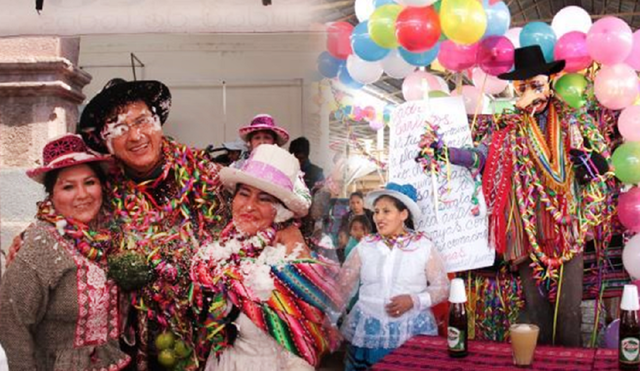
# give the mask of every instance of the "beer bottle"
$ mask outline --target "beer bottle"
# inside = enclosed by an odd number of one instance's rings
[[[621,302],[621,310],[619,330],[619,370],[638,370],[640,365],[640,325],[638,321],[638,311],[639,307],[637,287],[634,285],[625,285]]]
[[[468,334],[468,328],[467,315],[465,306],[466,300],[466,293],[464,287],[464,282],[459,278],[452,280],[449,299],[450,305],[449,319],[447,333],[449,356],[458,358],[467,356],[468,352],[467,342]]]

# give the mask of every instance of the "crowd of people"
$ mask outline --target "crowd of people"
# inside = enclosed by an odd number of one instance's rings
[[[85,106],[78,125],[78,134],[70,133],[50,140],[42,151],[42,165],[28,171],[27,176],[44,186],[46,198],[39,202],[35,221],[14,240],[0,287],[0,340],[11,370],[248,370],[301,370],[317,368],[324,355],[336,350],[346,336],[354,347],[349,356],[349,369],[360,369],[416,333],[435,334],[435,326],[428,307],[444,298],[448,281],[436,251],[425,236],[410,229],[411,215],[416,215],[415,195],[404,195],[412,186],[388,190],[369,201],[375,212],[364,208],[364,197],[360,192],[351,196],[351,210],[341,222],[349,233],[349,252],[343,268],[337,255],[326,257],[320,243],[313,238],[317,231],[332,247],[337,239],[322,227],[326,192],[323,171],[309,160],[310,144],[304,136],[291,142],[288,150],[289,132],[263,113],[238,130],[239,140],[224,145],[228,152],[223,165],[207,150],[197,150],[163,135],[162,127],[170,113],[171,93],[162,82],[113,79]],[[380,258],[399,249],[417,268],[399,273],[400,260],[386,268],[384,277],[376,275]],[[376,320],[383,332],[371,333],[364,322]],[[415,283],[398,285],[393,282],[401,278]],[[378,290],[385,290],[385,300],[377,300]],[[361,285],[359,297],[351,301],[353,294]],[[370,347],[373,357],[361,353]]]
[[[422,215],[414,185],[388,182],[382,190],[350,193],[348,212],[330,221],[326,208],[338,181],[309,160],[310,144],[304,136],[289,142],[289,133],[268,114],[260,114],[238,129],[238,140],[223,144],[224,155],[214,156],[214,149],[198,150],[162,135],[171,105],[171,92],[162,82],[112,80],[85,106],[76,133],[53,139],[43,148],[42,164],[26,174],[44,187],[46,198],[39,202],[35,222],[14,240],[0,288],[0,343],[5,350],[11,370],[311,370],[319,366],[324,356],[346,343],[346,370],[365,370],[415,335],[437,335],[443,328],[431,309],[447,299],[450,277],[433,241],[413,225]],[[440,142],[426,143],[434,157],[485,175],[481,187],[488,204],[490,243],[502,261],[520,274],[528,321],[541,326],[541,342],[580,346],[580,333],[584,243],[598,235],[602,223],[576,220],[577,211],[602,212],[588,192],[606,191],[609,184],[607,140],[587,115],[569,114],[550,89],[551,76],[563,69],[564,61],[546,63],[538,47],[522,47],[515,51],[515,69],[499,77],[515,81],[518,113],[504,116],[498,126],[475,149],[446,147]]]

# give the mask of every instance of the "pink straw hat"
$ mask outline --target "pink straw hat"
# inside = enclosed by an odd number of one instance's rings
[[[276,126],[275,121],[272,116],[265,114],[259,114],[254,117],[251,122],[250,125],[239,128],[239,134],[240,138],[246,142],[248,142],[248,136],[252,133],[258,131],[271,131],[275,134],[276,138],[276,143],[278,146],[282,146],[288,142],[289,138],[289,134],[284,128]]]
[[[39,183],[43,183],[46,173],[50,171],[76,165],[93,162],[102,162],[108,166],[112,160],[111,156],[100,155],[90,151],[80,135],[74,134],[64,134],[62,136],[52,139],[44,146],[43,151],[42,166],[26,171],[27,176]]]
[[[300,171],[299,161],[287,151],[275,145],[263,144],[256,148],[252,153],[250,158],[246,160],[240,169],[225,167],[220,170],[219,175],[222,184],[231,192],[235,191],[238,184],[245,184],[259,189],[277,198],[297,217],[303,217],[307,215],[309,206],[294,190],[294,184]]]

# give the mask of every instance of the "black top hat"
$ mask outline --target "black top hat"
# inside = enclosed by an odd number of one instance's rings
[[[153,112],[159,116],[160,121],[163,125],[169,114],[171,103],[171,94],[167,86],[158,81],[129,81],[119,78],[114,78],[108,82],[101,91],[87,104],[82,113],[77,130],[91,149],[103,153],[109,153],[102,137],[101,133],[108,115],[112,114],[114,108],[136,101],[144,101]]]
[[[539,45],[532,45],[515,49],[514,60],[515,58],[515,66],[514,70],[509,72],[498,75],[498,78],[504,80],[526,80],[541,74],[549,75],[561,72],[565,65],[565,61],[563,60],[547,63]]]

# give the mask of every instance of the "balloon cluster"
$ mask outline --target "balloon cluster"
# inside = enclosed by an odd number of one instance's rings
[[[392,78],[403,79],[403,93],[406,100],[423,99],[430,91],[441,90],[431,75],[415,69],[436,62],[448,71],[457,72],[472,70],[475,89],[467,88],[465,98],[470,99],[487,94],[498,94],[507,86],[495,76],[513,69],[514,49],[522,46],[539,45],[547,61],[566,60],[565,74],[557,83],[558,95],[572,107],[579,108],[586,104],[586,91],[591,85],[581,71],[591,66],[594,61],[603,66],[594,76],[593,89],[598,102],[606,108],[618,110],[630,107],[638,97],[638,80],[636,71],[640,70],[640,30],[633,33],[628,25],[621,19],[609,15],[592,24],[590,15],[581,7],[569,6],[561,9],[554,17],[550,25],[543,22],[530,22],[523,27],[510,28],[511,16],[505,1],[485,0],[355,0],[355,12],[359,22],[355,27],[346,22],[328,23],[327,51],[318,57],[318,67],[324,77],[337,78],[349,88],[357,89],[377,81],[385,73]]]
[[[346,117],[353,121],[365,121],[369,123],[370,128],[376,131],[380,129],[389,123],[391,112],[393,108],[391,105],[387,105],[381,110],[373,106],[367,106],[363,107],[352,105],[344,105],[333,112],[334,116],[336,120],[341,120]]]

